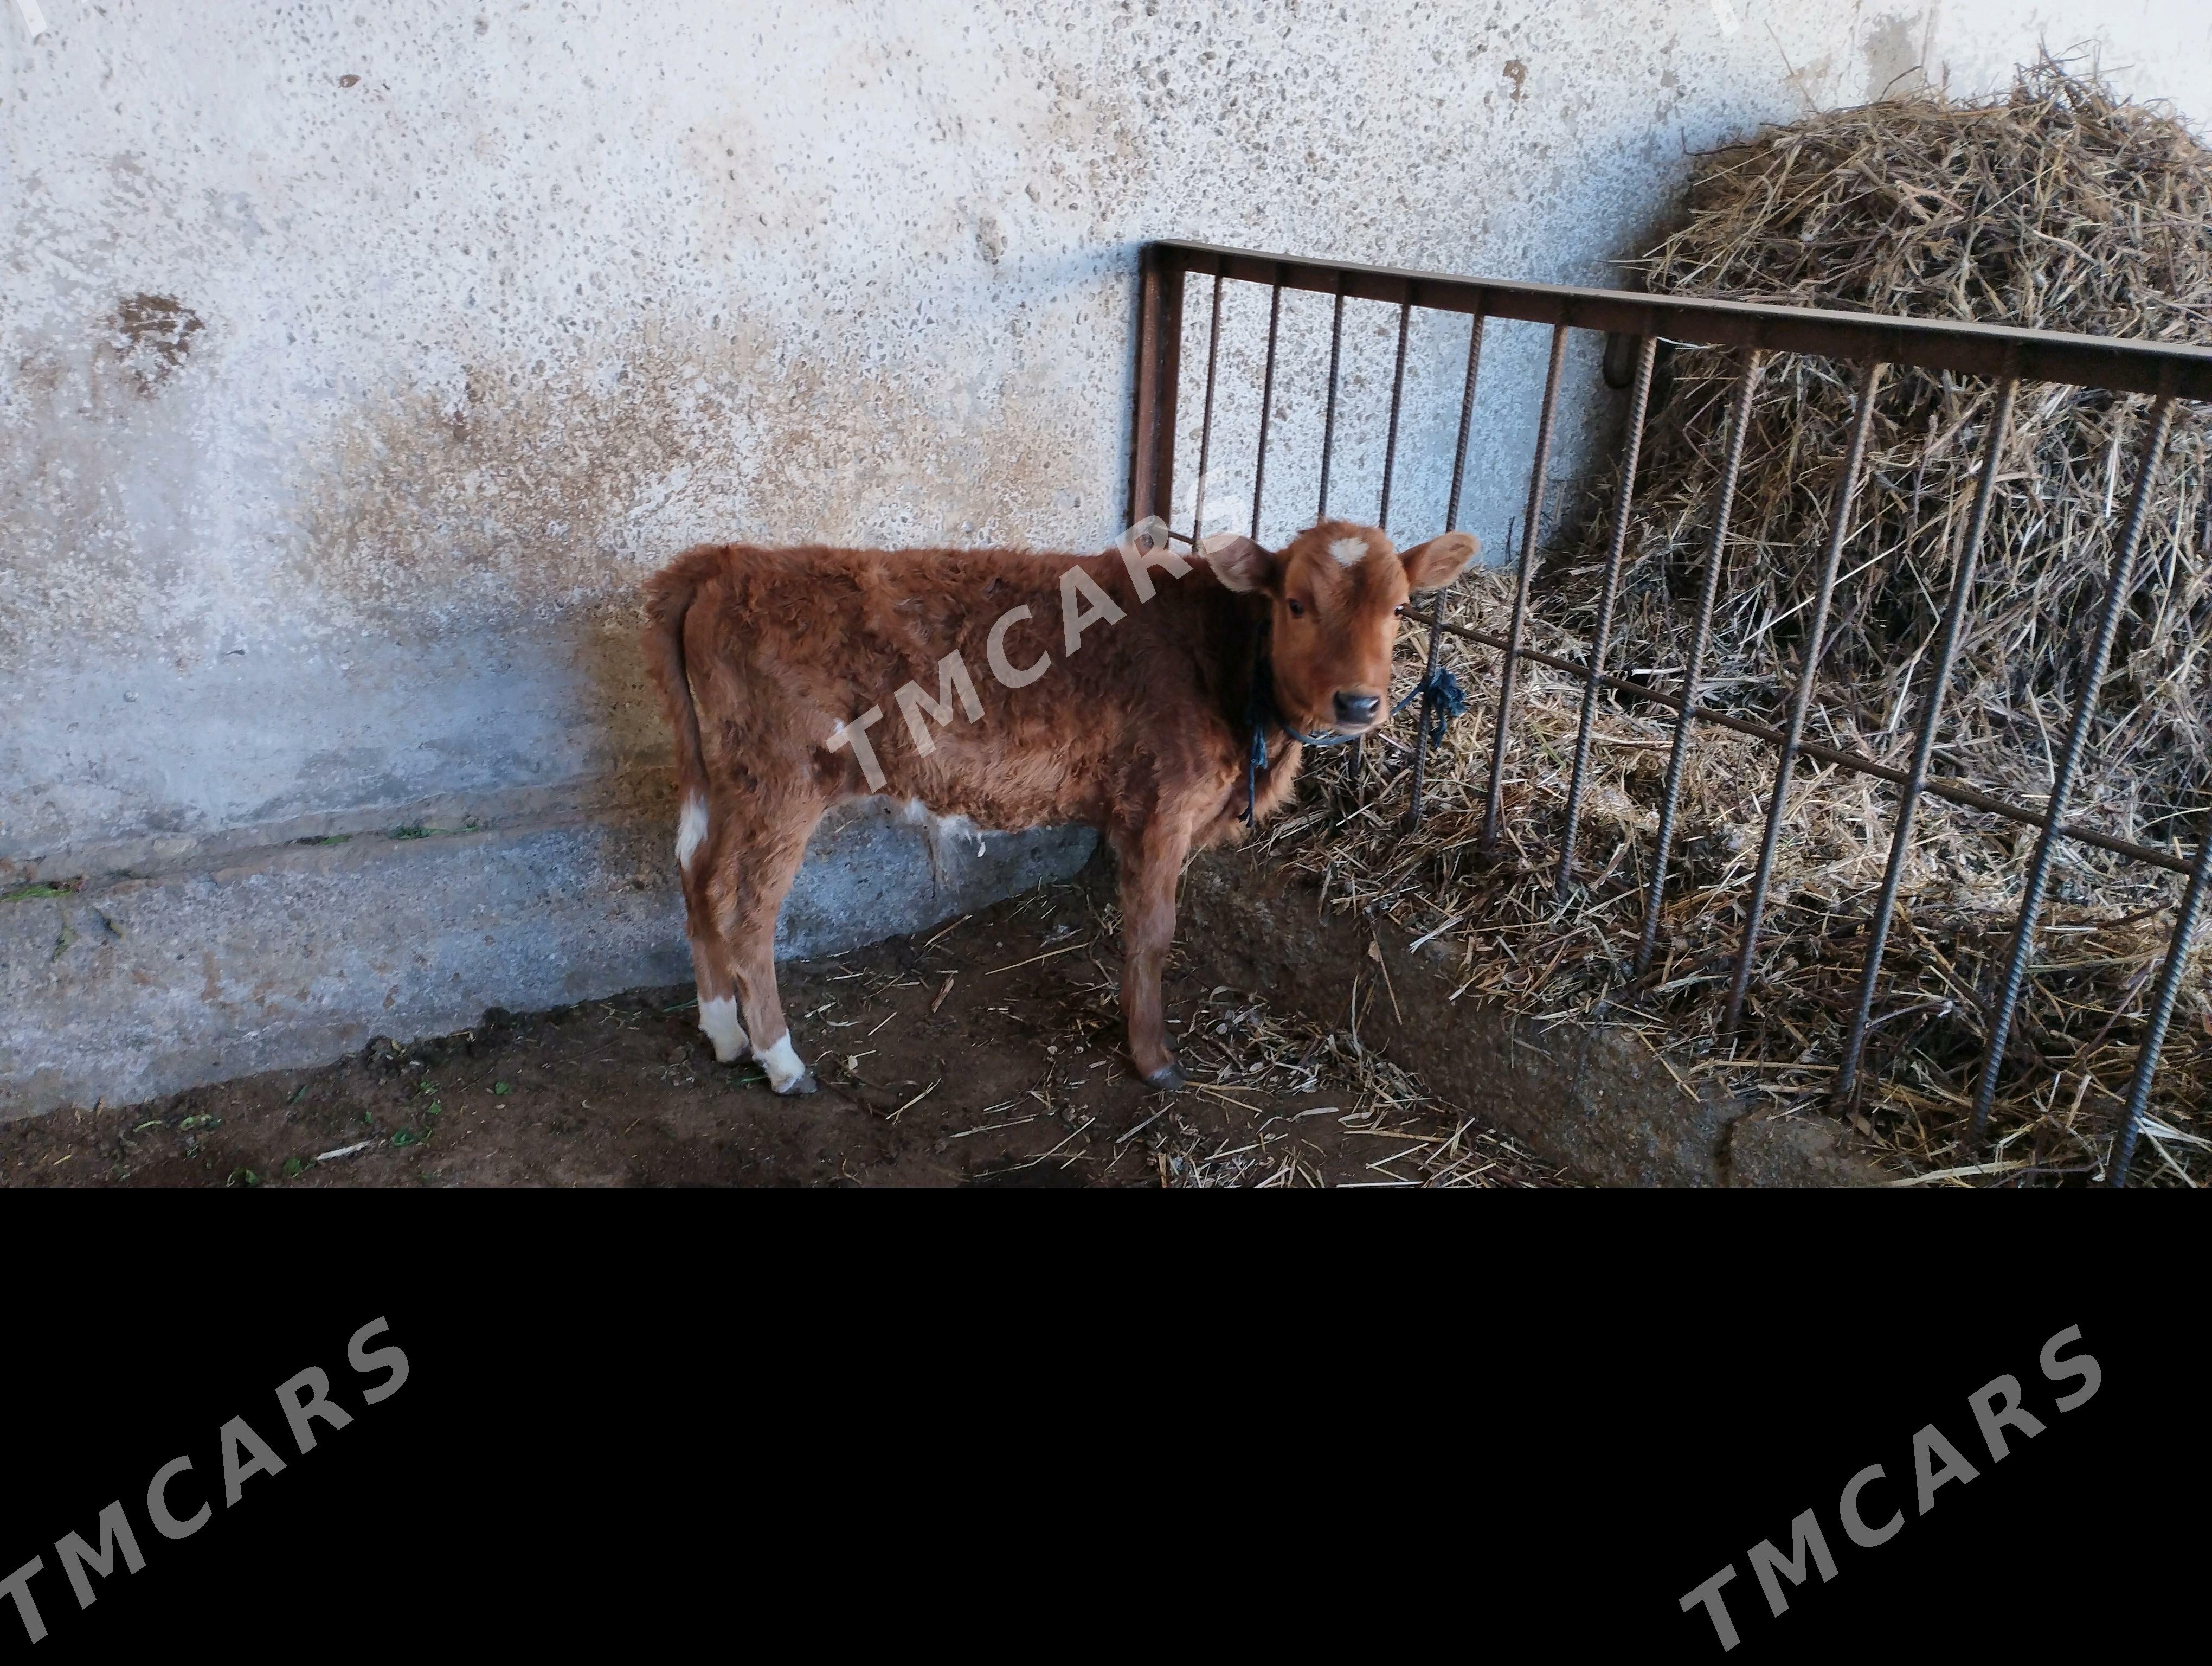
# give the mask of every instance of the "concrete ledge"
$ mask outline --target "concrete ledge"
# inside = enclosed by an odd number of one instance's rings
[[[1249,986],[1324,1022],[1346,1017],[1353,980],[1375,977],[1370,944],[1380,946],[1395,998],[1361,1008],[1360,1042],[1419,1072],[1434,1091],[1525,1140],[1538,1152],[1599,1183],[1650,1186],[1826,1186],[1875,1184],[1890,1177],[1863,1154],[1843,1124],[1817,1115],[1767,1120],[1744,1100],[1709,1089],[1692,1093],[1640,1038],[1625,1029],[1565,1024],[1540,1028],[1487,1001],[1451,999],[1457,951],[1440,942],[1409,953],[1409,937],[1388,921],[1322,912],[1317,887],[1274,871],[1237,852],[1202,856],[1185,875],[1180,918],[1186,939],[1206,938],[1212,958],[1242,973]]]
[[[363,833],[338,844],[265,846],[146,877],[114,877],[65,897],[0,903],[0,1121],[95,1099],[125,1104],[252,1072],[327,1061],[380,1034],[402,1041],[472,1026],[489,1006],[529,1010],[650,985],[689,982],[691,974],[669,828],[659,819],[552,818],[471,832],[407,838]],[[1082,867],[1096,842],[1088,829],[951,836],[869,800],[823,822],[778,925],[780,957],[830,954],[920,927]]]

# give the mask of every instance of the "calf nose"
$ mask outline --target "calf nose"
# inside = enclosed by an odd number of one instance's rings
[[[1364,725],[1373,721],[1380,709],[1381,699],[1376,696],[1339,691],[1335,694],[1334,702],[1336,719],[1340,723],[1347,725]]]

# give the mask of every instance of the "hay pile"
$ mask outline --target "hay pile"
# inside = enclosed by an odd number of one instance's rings
[[[1469,989],[1533,1012],[1633,1023],[1678,1061],[1789,1110],[1823,1108],[1856,996],[1865,921],[1886,861],[1895,789],[1868,777],[1800,764],[1744,1029],[1717,1033],[1776,763],[1767,744],[1701,725],[1687,775],[1662,940],[1663,965],[1630,982],[1672,714],[1650,702],[1601,701],[1575,897],[1552,897],[1581,685],[1531,664],[1513,727],[1502,858],[1478,856],[1491,715],[1460,724],[1435,767],[1425,826],[1402,840],[1403,754],[1368,776],[1362,809],[1327,769],[1328,793],[1266,842],[1330,879],[1341,906],[1378,907],[1423,932],[1457,917]],[[1689,222],[1645,263],[1650,288],[2169,340],[2212,341],[2212,156],[2178,122],[2045,61],[1990,104],[1917,97],[1815,117],[1707,158],[1692,187]],[[1987,995],[2007,952],[2034,830],[1924,798],[1890,951],[1854,1125],[1913,1175],[2008,1183],[2101,1172],[2179,878],[2072,843],[2063,845],[1992,1126],[1994,1152],[1964,1148]],[[2032,807],[2041,802],[2078,693],[2148,416],[2146,399],[2023,384],[1934,769]],[[1992,384],[1892,368],[1883,385],[1807,738],[1905,764],[1995,401]],[[2207,647],[2212,641],[2203,412],[2182,404],[2152,502],[2134,591],[2069,818],[2177,852],[2193,848],[2209,801]],[[1756,397],[1707,668],[1706,704],[1778,725],[1796,670],[1853,407],[1853,368],[1790,356],[1770,362]],[[1679,688],[1704,570],[1735,352],[1682,350],[1650,423],[1610,668],[1660,688]],[[2199,1183],[2211,1170],[2212,997],[2192,978],[2165,1050],[2135,1177]],[[1581,660],[1593,624],[1610,517],[1601,511],[1546,558],[1529,645]],[[1510,586],[1485,574],[1465,582],[1452,617],[1502,634]],[[1496,655],[1454,641],[1462,680],[1495,700]]]
[[[2175,342],[2212,341],[2212,156],[2173,119],[2124,102],[2047,61],[2025,75],[2006,102],[1962,106],[1925,97],[1823,116],[1711,157],[1692,187],[1690,222],[1644,262],[1650,289]],[[2131,487],[2148,400],[2027,383],[2014,423],[1950,708],[1956,772],[2033,798],[2048,791],[2043,732],[2062,733],[2082,675],[2111,565],[2112,520]],[[1892,369],[1879,397],[1869,474],[1824,667],[1827,700],[1869,751],[1909,750],[1912,715],[1898,710],[1930,652],[1970,506],[1996,388],[1980,380]],[[2199,812],[2211,774],[2202,702],[2212,612],[2206,568],[2205,412],[2182,404],[2148,525],[2133,616],[2100,696],[2105,826],[2160,843],[2177,812]],[[1802,632],[1852,411],[1852,368],[1792,355],[1771,364],[1756,401],[1723,579],[1711,675],[1743,680],[1742,710],[1779,707],[1805,648]],[[1651,426],[1638,509],[1646,559],[1621,624],[1642,665],[1680,664],[1705,556],[1729,395],[1741,356],[1711,351],[1682,355],[1670,399]],[[1587,569],[1577,590],[1594,601],[1595,572]]]

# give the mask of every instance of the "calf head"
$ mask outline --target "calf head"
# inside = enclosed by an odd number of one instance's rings
[[[1339,521],[1326,521],[1297,535],[1284,550],[1271,553],[1249,538],[1229,533],[1206,538],[1203,552],[1222,584],[1235,591],[1265,593],[1272,605],[1271,639],[1274,699],[1285,721],[1305,733],[1364,733],[1386,719],[1393,650],[1399,623],[1411,593],[1443,587],[1458,575],[1475,556],[1480,544],[1467,532],[1448,532],[1401,553],[1380,529]]]

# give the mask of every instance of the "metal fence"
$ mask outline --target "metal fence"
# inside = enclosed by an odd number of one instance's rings
[[[2134,582],[2146,511],[2179,399],[2212,400],[2212,349],[1739,301],[1482,280],[1270,255],[1174,240],[1145,245],[1140,266],[1129,521],[1171,515],[1186,291],[1195,288],[1211,301],[1192,532],[1170,535],[1194,543],[1203,520],[1225,284],[1261,285],[1270,295],[1250,521],[1259,535],[1284,292],[1316,291],[1334,297],[1316,519],[1328,517],[1346,300],[1395,303],[1400,313],[1376,522],[1388,521],[1398,458],[1408,332],[1416,309],[1462,314],[1471,319],[1443,526],[1456,528],[1487,320],[1517,319],[1553,326],[1510,623],[1505,635],[1446,623],[1438,607],[1425,615],[1431,668],[1443,631],[1498,651],[1501,659],[1482,845],[1496,842],[1519,666],[1525,659],[1570,673],[1584,685],[1556,887],[1567,895],[1600,689],[1656,702],[1676,712],[1635,971],[1644,974],[1654,952],[1692,724],[1716,724],[1774,744],[1779,758],[1726,1008],[1732,1026],[1749,987],[1794,767],[1802,758],[1877,778],[1900,788],[1884,879],[1871,915],[1857,1003],[1835,1084],[1839,1101],[1856,1085],[1919,800],[1929,794],[2040,830],[2002,977],[1990,1000],[1971,1128],[1982,1143],[2060,840],[2070,839],[2188,876],[2155,987],[2106,1178],[2124,1183],[2212,870],[2212,836],[2188,860],[2067,819],[2118,628]],[[1919,707],[1911,763],[1904,769],[1804,738],[1818,655],[1806,653],[1780,728],[1702,706],[1700,685],[1754,389],[1765,362],[1781,353],[1814,354],[1859,366],[1855,420],[1812,605],[1808,641],[1820,642],[1861,476],[1879,378],[1890,365],[1991,378],[1998,388],[1971,514]],[[1996,483],[1996,465],[2023,380],[2152,396],[2155,401],[2118,531],[2089,663],[2043,806],[2012,802],[1929,769]],[[1633,485],[1661,343],[1743,349],[1746,359],[1734,391],[1691,651],[1678,693],[1607,672],[1605,658],[1634,513]],[[1632,392],[1594,638],[1581,662],[1534,649],[1523,641],[1568,340],[1571,331],[1601,332],[1633,357]],[[1414,738],[1411,816],[1419,818],[1426,710]]]

